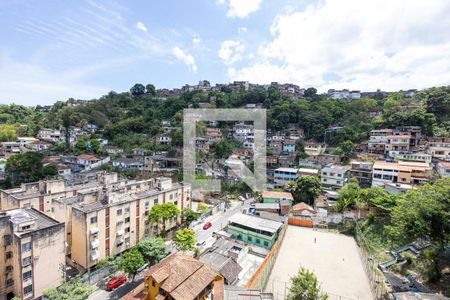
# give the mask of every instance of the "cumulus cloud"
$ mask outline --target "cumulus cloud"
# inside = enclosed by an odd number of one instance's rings
[[[243,18],[256,11],[259,9],[262,3],[262,0],[217,0],[217,4],[221,5],[225,5],[228,7],[227,16],[227,17],[234,18]]]
[[[226,64],[229,65],[239,61],[242,59],[242,55],[245,49],[244,45],[240,41],[232,40],[227,40],[223,41],[219,50],[218,53],[219,58]]]
[[[273,80],[297,82],[301,85],[313,85],[323,90],[330,87],[341,88],[345,87],[372,90],[377,88],[396,89],[450,84],[450,35],[450,22],[446,16],[450,15],[450,2],[443,0],[424,2],[420,0],[402,1],[374,0],[367,1],[351,0],[340,1],[334,0],[325,0],[316,5],[308,6],[304,11],[290,11],[286,14],[278,15],[270,29],[273,39],[267,43],[260,45],[253,62],[234,72],[233,79],[244,79],[261,82],[269,82]],[[334,74],[331,80],[327,74]]]
[[[173,48],[172,49],[172,53],[176,58],[184,63],[189,67],[192,72],[196,73],[197,71],[197,66],[194,58],[192,55],[185,52],[180,48],[179,47],[175,47]]]
[[[141,31],[146,32],[148,31],[146,27],[142,22],[138,22],[136,25],[136,28]]]

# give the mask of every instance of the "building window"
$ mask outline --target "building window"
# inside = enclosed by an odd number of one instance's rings
[[[125,223],[129,223],[130,221],[130,217],[126,217],[125,219]]]
[[[155,281],[152,279],[151,280],[152,286],[155,287],[156,285]]]
[[[125,233],[129,233],[130,231],[130,227],[126,227],[128,228],[125,228]]]
[[[11,273],[13,269],[13,266],[9,265],[10,266],[6,266],[5,271],[5,273]]]
[[[252,237],[250,236],[249,235],[247,239],[250,243],[252,241]]]
[[[32,271],[28,271],[24,273],[23,274],[23,280],[26,280],[32,277]]]
[[[31,250],[31,242],[28,242],[21,245],[21,250],[22,252],[26,252]]]
[[[122,209],[117,209],[116,214],[119,215],[117,216],[122,215]]]
[[[4,239],[5,246],[11,245],[12,243],[12,236],[10,235],[6,235],[5,234]]]
[[[29,257],[23,258],[22,261],[22,266],[25,267],[31,265],[32,261],[32,257],[30,255]]]
[[[9,287],[13,285],[14,285],[14,280],[9,278],[9,279],[6,280],[6,286]]]
[[[336,182],[337,184],[341,184],[341,181],[337,180]]]
[[[126,208],[125,209],[125,213],[129,213],[130,212],[130,208],[128,207]]]
[[[256,239],[256,243],[259,244],[260,244],[260,239]]]
[[[266,241],[264,241],[264,246],[268,247],[269,245],[270,244]]]
[[[153,200],[154,204],[158,204],[158,198],[156,198],[155,200],[154,198],[154,202]]]
[[[327,182],[327,179],[325,178],[321,179],[324,181],[322,182]]]
[[[93,217],[91,217],[90,220],[90,224],[96,224],[97,222],[97,216]]]
[[[125,239],[125,243],[128,244],[130,243],[130,238],[128,237],[126,238]]]
[[[31,227],[31,225],[25,225],[27,226],[22,226],[21,229],[24,230],[29,230]]]
[[[342,177],[342,174],[337,174],[338,177]]]
[[[26,295],[32,292],[32,284],[31,284],[28,286],[24,287],[24,294]]]
[[[5,253],[5,259],[8,259],[12,258],[13,254],[13,252],[9,251]]]

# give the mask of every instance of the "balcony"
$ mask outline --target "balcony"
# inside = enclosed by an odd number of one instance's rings
[[[95,261],[99,259],[99,251],[97,250],[95,250],[90,253],[90,257],[91,261]]]
[[[99,228],[95,227],[94,227],[90,229],[90,234],[93,235],[97,234],[99,232]]]
[[[93,239],[95,240],[91,240],[90,245],[91,245],[91,249],[97,249],[99,245],[99,240],[97,239]]]

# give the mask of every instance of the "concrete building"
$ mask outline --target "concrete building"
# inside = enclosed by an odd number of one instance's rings
[[[131,169],[142,170],[144,169],[144,161],[143,157],[132,158],[128,158],[124,157],[122,158],[118,158],[113,160],[112,163],[113,167],[116,167],[123,170],[127,170]]]
[[[321,170],[321,180],[322,186],[326,189],[336,190],[342,188],[346,184],[349,174],[350,167],[346,166],[333,165],[325,167]]]
[[[395,155],[395,161],[402,161],[421,162],[430,164],[432,161],[432,157],[430,154],[422,153],[400,153]]]
[[[309,168],[299,168],[297,173],[299,177],[304,176],[318,176],[320,175],[320,171],[319,169]]]
[[[283,225],[283,223],[271,220],[261,218],[250,215],[240,214],[236,214],[229,218],[229,222],[225,230],[232,235],[232,238],[246,243],[251,244],[268,249],[271,249],[273,245],[276,241]]]
[[[425,163],[415,162],[404,162],[390,163],[383,161],[376,161],[373,166],[372,186],[383,186],[387,183],[391,183],[408,184],[412,185],[415,184],[421,184],[429,181],[429,173],[430,169],[429,164]]]
[[[450,177],[450,162],[445,162],[441,161],[437,163],[436,162],[435,168],[437,172],[438,172],[441,177],[445,178]]]
[[[410,149],[410,145],[411,135],[408,131],[408,133],[404,132],[394,132],[394,134],[392,135],[388,135],[387,138],[387,142],[385,145],[385,154],[392,158],[399,154],[404,153],[408,153]]]
[[[437,160],[446,161],[450,161],[450,145],[449,147],[443,146],[430,146],[427,151],[428,154],[432,156],[433,159]]]
[[[325,150],[326,149],[325,145],[312,141],[306,141],[304,145],[304,150],[307,155],[317,155],[322,154]]]
[[[322,165],[333,164],[340,164],[341,160],[341,159],[339,155],[329,154],[322,153],[324,154],[311,155],[307,157],[307,160],[312,162],[316,162]]]
[[[377,153],[384,154],[385,152],[385,147],[388,142],[388,136],[393,134],[393,130],[391,129],[379,129],[375,130],[371,130],[370,135],[368,143],[368,151],[371,153]]]
[[[367,188],[371,186],[372,180],[372,171],[373,163],[367,162],[352,162],[351,165],[350,174],[349,172],[350,177],[356,178],[358,181],[359,185],[363,188]]]
[[[54,288],[60,285],[63,278],[63,273],[65,265],[65,244],[64,223],[59,222],[49,217],[33,208],[19,208],[0,212],[0,234],[2,237],[2,248],[4,256],[0,260],[0,299],[11,299],[14,295],[24,300],[31,299],[36,299],[42,296],[42,290],[49,288]]]
[[[279,203],[283,200],[288,200],[291,204],[294,200],[292,194],[288,192],[268,191],[263,191],[261,195],[261,202],[266,203]]]
[[[274,170],[274,187],[276,188],[280,188],[284,187],[285,184],[290,181],[295,181],[298,177],[298,169],[294,168],[286,168],[282,167]]]
[[[141,239],[157,234],[162,228],[156,224],[150,224],[147,220],[147,215],[150,209],[156,204],[171,203],[177,206],[180,211],[186,208],[190,208],[191,191],[190,187],[177,183],[172,183],[171,178],[158,178],[153,186],[142,188],[139,182],[135,182],[133,186],[127,185],[105,193],[101,192],[86,193],[78,196],[79,200],[70,205],[72,211],[70,215],[70,233],[67,238],[71,240],[71,259],[76,266],[84,270],[94,266],[101,260],[109,256],[119,254],[137,244]],[[181,221],[180,216],[166,222],[166,231],[176,227]],[[63,200],[58,210],[59,214],[63,216],[65,209]],[[152,185],[152,180],[143,182]]]
[[[286,152],[290,153],[291,152],[295,152],[296,150],[296,142],[293,140],[285,140],[283,143],[283,151]]]

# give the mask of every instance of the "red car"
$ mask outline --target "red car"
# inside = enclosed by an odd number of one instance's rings
[[[109,281],[108,282],[106,287],[107,291],[111,291],[116,288],[120,286],[127,281],[127,280],[126,276],[121,276],[119,277],[115,277],[113,278]]]
[[[204,224],[203,229],[204,230],[205,230],[209,229],[212,225],[212,223],[210,222],[208,222]]]

